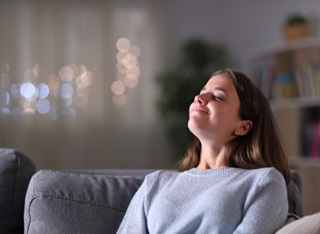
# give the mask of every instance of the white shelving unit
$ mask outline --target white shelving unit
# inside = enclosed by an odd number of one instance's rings
[[[306,143],[305,138],[307,129],[311,126],[307,126],[311,121],[318,122],[317,115],[320,117],[320,38],[309,38],[288,43],[283,42],[279,44],[251,50],[248,56],[249,69],[251,74],[258,86],[269,99],[277,121],[285,141],[289,155],[304,155],[299,158],[303,160],[309,155],[306,151]],[[316,138],[313,138],[311,144],[318,144],[320,149],[320,142],[315,142]],[[309,120],[308,117],[308,112],[310,112]]]
[[[302,176],[303,190],[303,198],[304,214],[310,214],[320,210],[320,185],[318,182],[320,178],[320,71],[320,38],[310,38],[288,43],[283,42],[279,44],[251,50],[247,55],[248,67],[247,72],[254,80],[263,93],[268,97],[287,150],[291,167],[299,170]]]
[[[320,105],[320,97],[309,97],[311,98],[305,97],[301,97],[303,98],[295,97],[297,98],[292,98],[285,100],[270,100],[270,104],[272,109],[275,111],[281,109],[302,108],[311,107],[319,107]]]

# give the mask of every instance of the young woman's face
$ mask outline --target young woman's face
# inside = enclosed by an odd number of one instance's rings
[[[213,76],[207,83],[201,91],[200,94],[195,97],[194,102],[190,105],[188,126],[191,132],[202,141],[212,141],[216,144],[217,143],[225,144],[232,139],[237,136],[238,130],[243,122],[239,116],[239,111],[240,103],[238,95],[232,80],[231,78],[223,74],[218,74],[220,75]]]

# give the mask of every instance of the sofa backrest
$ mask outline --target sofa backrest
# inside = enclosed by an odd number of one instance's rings
[[[50,234],[59,233],[75,233],[79,234],[96,233],[115,233],[126,211],[131,199],[143,181],[143,176],[132,177],[124,176],[111,176],[109,171],[101,172],[73,172],[42,170],[35,174],[30,183],[26,197],[25,210],[25,233],[31,234],[42,233]]]

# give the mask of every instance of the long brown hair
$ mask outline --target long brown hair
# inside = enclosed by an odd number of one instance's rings
[[[221,74],[228,76],[232,79],[240,101],[239,115],[242,120],[251,120],[253,124],[252,128],[246,135],[237,137],[230,141],[227,147],[226,159],[229,166],[234,167],[248,169],[253,169],[267,167],[275,167],[284,177],[287,184],[290,180],[290,172],[287,158],[277,125],[275,121],[268,101],[258,88],[252,83],[250,79],[241,72],[229,69],[221,70],[214,73],[213,76]],[[179,171],[184,171],[198,166],[200,159],[201,144],[198,138],[195,137],[194,141],[190,145],[178,168]]]

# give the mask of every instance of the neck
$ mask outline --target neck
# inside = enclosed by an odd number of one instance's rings
[[[228,166],[225,157],[225,147],[219,148],[212,146],[210,146],[202,145],[201,149],[200,160],[198,167],[198,168],[203,169],[211,169],[221,167]]]

